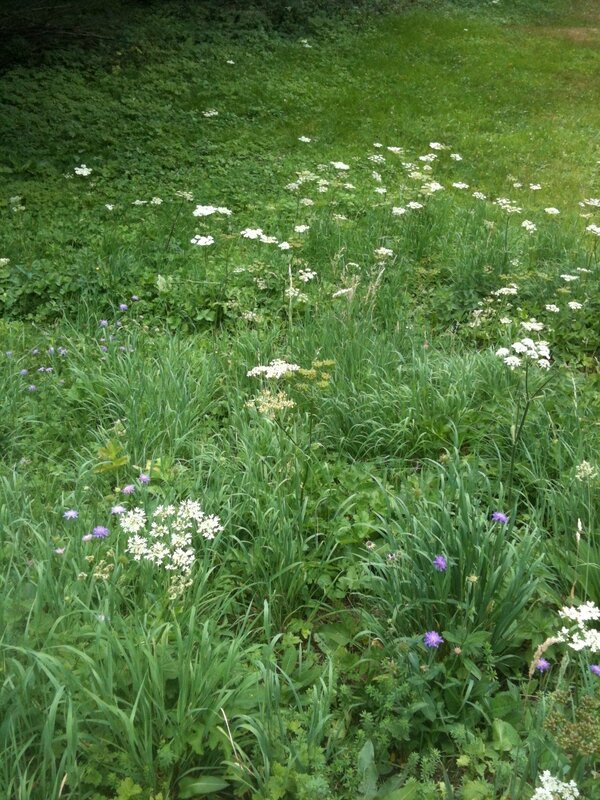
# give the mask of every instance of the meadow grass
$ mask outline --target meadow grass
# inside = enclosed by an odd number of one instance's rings
[[[575,796],[565,783],[574,779],[587,800],[598,798],[598,620],[600,616],[598,320],[598,35],[593,4],[555,2],[545,7],[532,3],[447,3],[327,16],[316,4],[292,4],[287,17],[266,1],[234,15],[227,7],[152,4],[147,8],[95,7],[105,38],[13,53],[1,78],[2,176],[0,259],[1,347],[0,598],[0,799],[175,800],[200,797],[261,799],[524,800]]]

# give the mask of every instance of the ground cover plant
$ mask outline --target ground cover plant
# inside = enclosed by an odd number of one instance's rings
[[[96,7],[104,34],[90,42],[85,14],[47,46],[22,29],[12,33],[0,83],[1,120],[0,365],[0,575],[0,797],[171,800],[202,797],[300,800],[538,800],[599,797],[600,601],[598,333],[600,220],[597,13],[592,4],[557,3],[381,5],[328,14],[318,3],[232,7],[176,3]]]

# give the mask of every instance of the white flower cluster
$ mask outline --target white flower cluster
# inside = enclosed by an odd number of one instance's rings
[[[547,769],[541,774],[540,779],[541,786],[537,788],[531,800],[575,800],[581,796],[575,782],[571,781],[567,783],[561,781],[553,776]]]
[[[209,216],[216,213],[228,216],[232,214],[231,210],[225,207],[216,207],[208,205],[197,205],[193,212],[192,212],[194,216],[199,217]]]
[[[148,519],[144,510],[138,507],[121,515],[119,521],[121,529],[130,535],[125,549],[137,561],[148,561],[156,566],[188,576],[195,562],[195,552],[192,546],[194,534],[198,533],[208,540],[212,540],[223,528],[217,515],[206,515],[197,501],[188,500],[177,505],[158,506],[154,512],[152,519]]]
[[[550,353],[548,343],[544,341],[535,342],[531,339],[527,337],[512,344],[511,348],[501,347],[496,352],[497,356],[503,358],[505,364],[512,369],[522,366],[522,357],[526,357],[532,360],[540,367],[544,369],[549,369],[550,365]]]
[[[92,169],[88,167],[84,164],[82,164],[78,167],[74,167],[74,172],[76,175],[83,176],[88,176],[92,173]]]
[[[499,198],[495,201],[495,205],[497,205],[508,214],[517,213],[521,213],[522,209],[514,204],[510,199],[506,198]]]
[[[600,620],[600,610],[593,602],[589,601],[579,606],[565,606],[559,612],[559,616],[571,623],[570,627],[564,626],[558,635],[561,641],[566,642],[568,646],[577,651],[588,649],[593,653],[600,652],[600,631],[589,626],[589,623]]]
[[[263,376],[269,379],[278,379],[288,374],[299,370],[300,366],[296,364],[292,364],[280,359],[275,359],[268,365],[258,365],[247,372],[247,377],[254,377]]]

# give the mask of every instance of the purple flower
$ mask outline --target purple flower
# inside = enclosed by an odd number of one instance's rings
[[[599,665],[594,664],[589,666],[590,671],[595,675],[599,677],[600,677],[600,665]]]
[[[79,511],[72,509],[68,510],[67,510],[63,513],[63,517],[68,520],[75,519],[77,519],[79,515]]]
[[[92,532],[94,538],[106,538],[110,533],[109,529],[103,526],[95,526]]]
[[[505,513],[498,511],[492,512],[491,518],[493,522],[497,522],[501,524],[508,524],[509,518]]]
[[[439,555],[434,558],[432,563],[436,570],[443,572],[447,569],[447,560],[443,555]]]
[[[542,673],[550,669],[552,665],[547,660],[543,658],[539,658],[536,663],[535,669]]]
[[[149,475],[143,473],[139,475],[139,479],[140,483],[145,484],[143,485],[149,484],[151,479]]]
[[[68,352],[67,348],[63,347],[58,348],[58,352],[61,357],[65,357],[68,353]]]
[[[120,505],[116,505],[111,508],[111,513],[117,515],[119,515],[125,513],[127,509],[124,506]]]
[[[28,375],[29,371],[30,370],[23,368],[25,369],[21,369],[19,373],[21,376],[25,376]]]
[[[135,485],[130,484],[123,487],[122,492],[122,493],[126,495],[130,495],[134,493],[136,489]]]
[[[107,328],[109,323],[108,322],[107,320],[103,319],[99,321],[99,326],[103,328]]]
[[[120,311],[124,311],[128,310],[128,306],[126,303],[123,303],[119,304],[119,309]]]
[[[55,348],[52,346],[50,346],[47,351],[49,355],[54,355],[55,351]]]
[[[104,345],[101,345],[100,348],[102,352],[108,352],[108,347]]]
[[[435,631],[429,631],[425,633],[423,640],[426,647],[431,648],[436,648],[440,646],[444,641],[440,634]]]
[[[27,387],[29,392],[36,392],[37,390],[37,386],[33,384],[32,384]]]

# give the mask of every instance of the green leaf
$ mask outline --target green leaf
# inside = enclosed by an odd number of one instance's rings
[[[182,800],[191,800],[199,796],[210,794],[221,791],[228,787],[229,783],[220,777],[214,776],[204,776],[200,778],[190,779],[184,779],[179,783],[178,790],[178,797]]]
[[[377,782],[378,772],[374,762],[374,748],[372,740],[368,739],[361,749],[358,755],[358,772],[361,777],[361,781],[358,788],[361,793],[364,800],[370,800],[375,797],[377,790]]]
[[[494,719],[493,724],[493,748],[499,751],[511,751],[520,746],[521,742],[520,736],[516,730],[511,724],[500,719]]]

